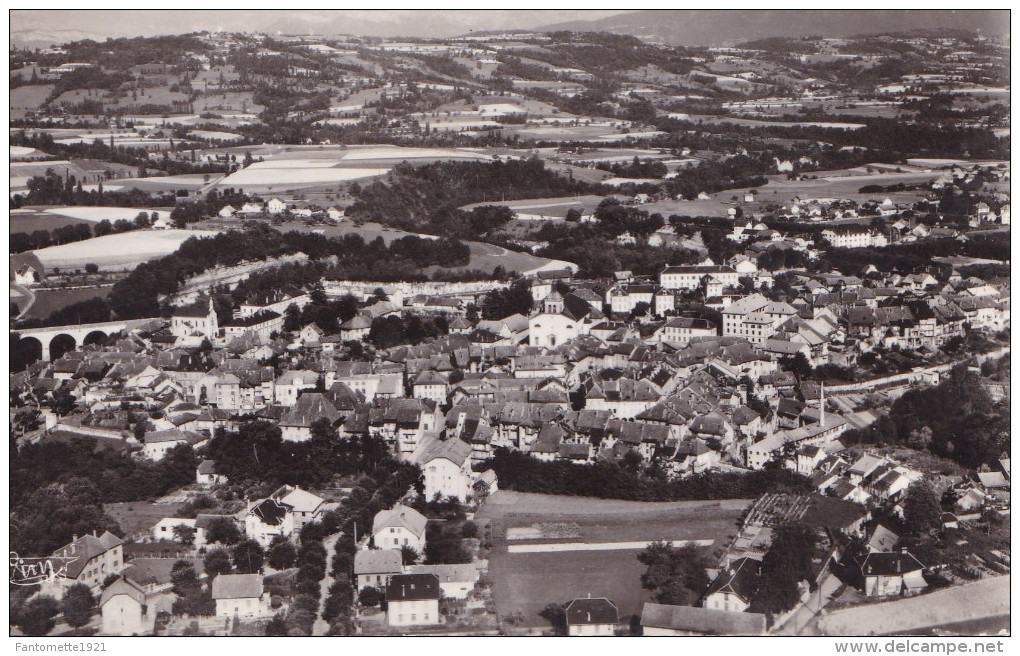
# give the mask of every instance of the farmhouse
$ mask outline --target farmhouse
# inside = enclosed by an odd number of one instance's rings
[[[126,567],[123,555],[123,541],[107,530],[100,536],[95,533],[81,537],[75,536],[72,542],[54,552],[49,558],[59,567],[64,564],[64,575],[42,584],[41,592],[60,599],[67,587],[77,583],[84,584],[97,593],[105,578],[111,574],[120,574]]]
[[[212,596],[216,604],[216,616],[221,618],[252,619],[268,616],[272,614],[269,595],[264,592],[262,574],[220,574],[212,581]]]

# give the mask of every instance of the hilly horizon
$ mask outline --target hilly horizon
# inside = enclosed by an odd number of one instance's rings
[[[1009,34],[1009,10],[828,10],[810,11],[788,10],[693,10],[643,10],[592,20],[573,21],[548,25],[537,30],[545,32],[564,30],[589,32],[607,32],[631,35],[646,40],[685,46],[702,46],[730,44],[765,38],[815,36],[837,37],[918,30],[951,30],[980,31],[987,34]]]

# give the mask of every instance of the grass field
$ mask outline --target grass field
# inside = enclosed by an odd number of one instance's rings
[[[108,296],[113,287],[100,287],[98,288],[43,290],[35,290],[36,298],[24,319],[38,318],[45,319],[53,312],[59,309],[75,303],[95,298]]]
[[[118,522],[125,536],[130,536],[140,531],[148,530],[164,517],[172,517],[178,508],[178,504],[156,504],[148,502],[137,501],[133,502],[109,503],[104,505],[105,512]]]
[[[26,209],[10,210],[9,234],[21,232],[30,233],[36,230],[46,230],[51,231],[56,228],[83,223],[92,223],[91,221],[65,216],[52,214],[48,212]]]
[[[665,539],[714,539],[719,543],[736,532],[739,517],[750,502],[745,500],[650,503],[570,497],[500,491],[487,500],[476,516],[476,522],[493,522],[495,539],[489,562],[489,571],[498,612],[501,617],[521,610],[528,626],[546,626],[547,622],[539,614],[548,603],[564,603],[577,596],[606,596],[618,605],[623,623],[640,613],[642,604],[650,599],[648,592],[640,587],[640,576],[645,569],[636,559],[637,550],[583,551],[509,554],[500,530],[552,523],[571,525],[571,534],[579,535],[563,541],[594,543]]]

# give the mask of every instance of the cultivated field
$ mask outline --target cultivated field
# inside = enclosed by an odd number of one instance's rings
[[[498,612],[501,617],[521,611],[529,626],[548,626],[547,622],[538,615],[547,604],[565,602],[576,596],[607,596],[619,606],[622,621],[640,613],[642,604],[650,599],[648,592],[640,587],[640,576],[645,569],[636,559],[637,549],[591,550],[508,554],[505,532],[517,527],[516,538],[538,531],[548,535],[550,525],[561,527],[562,542],[602,543],[657,540],[715,540],[717,545],[736,533],[738,519],[750,502],[746,500],[648,503],[500,491],[487,500],[476,516],[476,520],[493,524],[494,547],[490,556],[489,571]],[[549,544],[550,537],[530,540]],[[515,540],[512,544],[527,544],[529,540]]]
[[[9,234],[21,232],[30,233],[36,230],[46,230],[51,231],[55,228],[82,223],[93,223],[90,221],[54,214],[44,210],[24,209],[9,210]]]
[[[69,305],[94,298],[105,298],[110,292],[113,287],[98,287],[96,288],[73,289],[35,290],[36,299],[23,319],[39,318],[44,319],[53,312]]]
[[[211,236],[211,232],[192,230],[139,230],[131,232],[115,234],[46,248],[34,251],[46,268],[59,267],[65,269],[83,268],[87,263],[96,263],[100,269],[115,270],[131,269],[143,262],[172,253],[188,238]]]
[[[336,183],[357,180],[384,175],[389,172],[389,168],[332,168],[333,165],[318,161],[314,164],[294,164],[289,160],[271,160],[252,165],[228,176],[219,183],[221,186],[241,188],[248,192],[259,190],[272,191],[275,187],[277,191],[313,186],[326,183]]]

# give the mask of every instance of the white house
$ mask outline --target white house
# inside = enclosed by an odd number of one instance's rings
[[[439,439],[437,435],[432,434],[424,436],[410,460],[417,463],[424,473],[424,493],[426,499],[431,500],[437,496],[457,498],[463,504],[471,494],[471,485],[474,478],[471,467],[471,457],[472,445],[457,438]]]
[[[579,335],[587,333],[591,308],[586,302],[572,295],[567,295],[572,299],[569,305],[555,289],[544,300],[541,308],[528,318],[529,343],[533,346],[554,347],[575,338]]]
[[[210,486],[225,483],[227,479],[226,475],[215,473],[215,463],[211,460],[204,460],[196,467],[196,483],[205,486]]]
[[[218,215],[221,218],[232,218],[237,211],[235,208],[228,204],[219,210]]]
[[[426,518],[415,510],[402,504],[398,504],[392,508],[378,512],[373,519],[373,541],[376,548],[387,549],[399,549],[404,546],[409,546],[420,554],[424,553],[425,541]]]
[[[369,549],[356,552],[354,560],[354,568],[355,584],[357,592],[366,587],[374,587],[382,591],[386,589],[392,576],[403,572],[402,555],[400,549]]]
[[[439,581],[443,597],[457,599],[466,599],[473,590],[475,585],[479,578],[479,570],[473,562],[463,564],[413,565],[405,567],[405,574],[434,574]]]
[[[143,455],[150,460],[159,461],[172,449],[178,446],[187,444],[197,448],[205,444],[208,438],[195,432],[176,429],[147,432],[144,437]]]
[[[263,548],[267,548],[276,536],[288,538],[294,534],[295,529],[294,522],[295,518],[291,507],[274,498],[268,498],[257,502],[251,506],[245,516],[245,536],[258,542]]]
[[[274,394],[277,403],[286,406],[292,406],[296,404],[301,390],[315,389],[318,379],[318,373],[307,370],[289,370],[281,373],[280,377],[275,381]]]
[[[122,576],[103,591],[99,603],[102,619],[101,634],[113,636],[132,636],[151,635],[154,631],[156,611],[145,589],[137,583]]]
[[[434,574],[399,574],[392,576],[386,590],[387,612],[387,622],[389,626],[400,627],[434,625],[442,623],[442,618],[439,613],[439,603],[442,593],[439,581]]]
[[[266,211],[271,214],[277,215],[283,213],[287,208],[286,203],[279,199],[274,197],[266,203]]]
[[[709,609],[741,612],[746,611],[751,602],[755,583],[760,567],[760,561],[745,557],[734,561],[725,569],[720,572],[703,597],[703,607]]]
[[[568,635],[573,636],[613,636],[619,621],[619,612],[616,604],[605,598],[596,598],[588,597],[574,599],[566,605],[565,610]]]
[[[263,589],[263,577],[259,574],[220,574],[212,581],[212,597],[216,604],[216,616],[221,618],[254,619],[270,616],[274,613],[271,608],[269,595]]]
[[[864,591],[867,596],[885,596],[910,594],[922,591],[928,585],[923,577],[924,565],[906,550],[889,552],[871,552],[858,560],[865,582]]]

